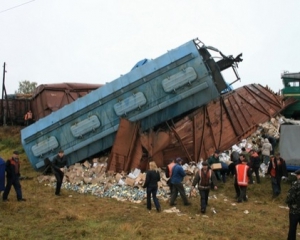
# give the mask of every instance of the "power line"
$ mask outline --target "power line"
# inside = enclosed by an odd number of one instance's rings
[[[32,0],[27,2],[26,2],[22,4],[20,4],[15,6],[2,11],[0,11],[0,15],[2,13],[13,9],[24,5],[34,1],[36,0]]]

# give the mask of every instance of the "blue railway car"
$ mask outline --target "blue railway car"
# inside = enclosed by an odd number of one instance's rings
[[[146,130],[195,108],[203,105],[220,96],[221,92],[227,88],[226,83],[223,78],[221,72],[234,62],[233,57],[215,62],[205,45],[199,39],[194,39],[176,48],[171,50],[157,58],[135,67],[128,73],[97,89],[32,124],[21,131],[21,140],[25,151],[33,167],[37,170],[42,169],[45,158],[54,159],[59,149],[63,149],[70,165],[88,158],[112,146],[119,124],[119,120],[123,117],[133,121],[140,121],[142,129]]]

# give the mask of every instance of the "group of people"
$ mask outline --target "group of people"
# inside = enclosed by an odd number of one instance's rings
[[[2,198],[3,202],[9,202],[8,196],[12,187],[14,187],[16,193],[17,201],[23,202],[27,199],[23,198],[22,189],[20,182],[20,170],[19,151],[13,151],[12,157],[5,162],[1,157],[0,160],[0,194],[3,190]],[[56,178],[56,184],[55,195],[60,196],[60,192],[64,175],[63,169],[67,164],[67,160],[64,155],[64,151],[60,150],[57,156],[53,159],[52,163],[49,159],[45,159],[45,165],[50,167],[54,174]],[[5,181],[5,174],[6,176],[6,184]]]
[[[233,169],[234,181],[234,186],[236,193],[237,202],[247,201],[247,186],[251,182],[252,172],[256,174],[257,183],[260,183],[259,172],[259,166],[261,162],[259,155],[255,149],[251,149],[249,153],[242,151],[238,156],[233,154],[231,156],[233,166],[229,167],[227,172],[229,175]],[[200,209],[201,213],[205,213],[208,202],[208,198],[210,189],[218,189],[217,182],[221,180],[221,174],[217,175],[219,170],[214,170],[210,168],[210,164],[218,163],[219,159],[219,152],[217,149],[212,157],[201,163],[202,167],[196,171],[192,184],[192,190],[198,187],[200,198]],[[18,201],[26,201],[22,194],[22,190],[20,182],[20,170],[19,151],[14,151],[11,158],[5,162],[4,160],[0,158],[0,192],[4,191],[2,197],[4,202],[9,201],[8,196],[13,185]],[[188,200],[182,181],[186,174],[182,166],[183,161],[180,157],[175,160],[172,159],[166,168],[166,177],[169,178],[168,183],[171,193],[170,202],[170,206],[175,206],[177,197],[179,192],[185,206],[192,204]],[[300,169],[295,172],[297,177],[297,181],[293,183],[287,195],[286,202],[289,207],[289,225],[288,240],[296,239],[296,235],[297,225],[300,224]],[[157,197],[158,183],[160,180],[160,175],[156,162],[152,161],[149,164],[149,169],[146,173],[146,178],[143,187],[146,188],[147,202],[147,209],[151,211],[151,196],[157,212],[161,212],[161,207]],[[274,155],[270,155],[267,174],[270,175],[273,193],[273,197],[277,197],[281,192],[281,181],[282,177],[287,177],[286,162],[281,158],[279,152]],[[64,151],[61,149],[52,162],[48,159],[45,159],[45,165],[51,168],[56,178],[57,182],[55,191],[55,195],[60,196],[60,192],[64,174],[63,168],[67,167],[67,160],[64,155]],[[6,171],[6,186],[4,179]]]

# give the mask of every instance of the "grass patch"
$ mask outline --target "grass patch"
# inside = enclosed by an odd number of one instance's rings
[[[210,192],[210,196],[216,195],[216,199],[210,197],[206,215],[198,214],[200,202],[199,196],[191,199],[192,206],[184,206],[179,196],[176,207],[180,210],[180,214],[163,212],[158,213],[153,209],[150,213],[146,208],[146,200],[139,204],[128,202],[122,202],[108,198],[97,198],[91,195],[81,194],[62,189],[62,197],[54,196],[54,189],[37,182],[36,178],[39,174],[32,169],[20,143],[20,127],[9,131],[0,128],[0,139],[8,139],[1,142],[1,157],[5,159],[11,157],[12,151],[16,149],[20,151],[21,167],[21,175],[31,178],[21,181],[24,197],[28,198],[26,202],[17,202],[15,193],[12,188],[9,196],[10,202],[0,202],[1,208],[0,226],[1,230],[1,239],[16,239],[20,240],[35,239],[43,240],[76,239],[122,239],[126,240],[153,239],[216,239],[220,240],[263,239],[281,240],[287,238],[288,226],[288,211],[285,207],[285,198],[291,182],[282,182],[282,193],[277,199],[272,199],[271,183],[269,178],[262,178],[261,184],[254,184],[249,186],[248,190],[249,202],[237,204],[234,198],[235,194],[232,177],[224,184],[220,183],[219,189]],[[160,200],[163,211],[170,208],[167,202]],[[217,213],[212,213],[214,208]],[[249,213],[245,213],[246,209]]]

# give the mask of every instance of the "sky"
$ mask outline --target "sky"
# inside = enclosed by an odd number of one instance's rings
[[[282,0],[220,0],[216,1],[196,0],[104,0],[0,0],[0,51],[1,79],[3,79],[3,67],[5,62],[5,87],[8,94],[12,94],[18,90],[19,82],[26,80],[37,83],[38,85],[65,82],[105,84],[112,81],[122,75],[128,73],[137,62],[145,58],[154,59],[179,46],[193,39],[198,38],[205,44],[218,48],[223,54],[236,56],[242,52],[244,61],[239,63],[238,72],[241,80],[233,84],[234,89],[251,83],[259,83],[270,88],[276,92],[283,88],[281,75],[285,70],[291,73],[300,72],[300,27],[300,0]],[[236,79],[230,74],[224,73],[225,80],[230,83]]]

